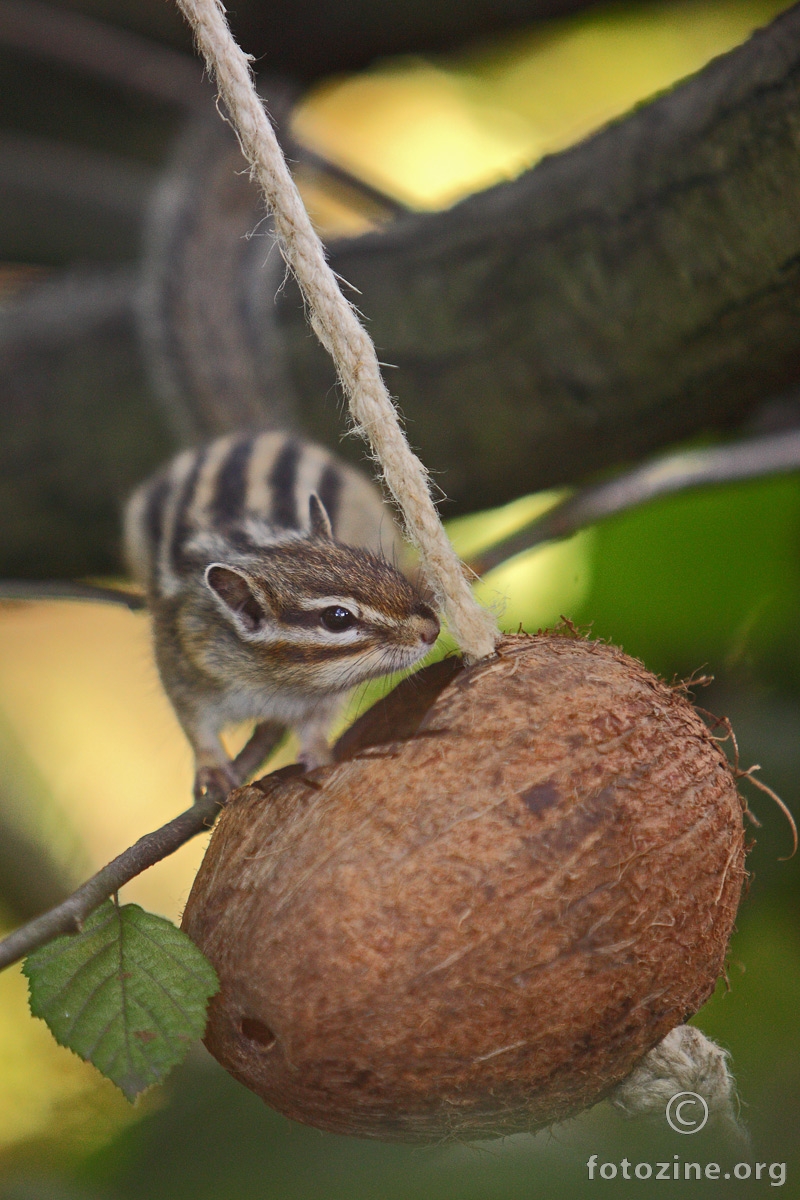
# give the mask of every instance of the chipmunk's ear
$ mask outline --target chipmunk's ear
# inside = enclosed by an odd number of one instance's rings
[[[310,529],[311,536],[327,540],[333,540],[333,533],[331,523],[327,512],[318,495],[312,492],[309,499]]]
[[[241,631],[246,635],[258,633],[267,621],[267,613],[264,602],[256,593],[252,582],[245,574],[234,568],[218,563],[213,563],[205,570],[205,582],[216,598],[220,601]]]

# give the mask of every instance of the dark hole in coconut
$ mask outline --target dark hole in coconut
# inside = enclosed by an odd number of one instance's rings
[[[240,1024],[241,1033],[249,1040],[258,1043],[266,1048],[270,1048],[276,1043],[276,1036],[268,1026],[263,1022],[255,1018],[245,1017]]]

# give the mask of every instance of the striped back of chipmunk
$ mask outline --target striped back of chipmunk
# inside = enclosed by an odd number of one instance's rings
[[[135,491],[127,503],[124,521],[125,554],[132,576],[149,591],[166,597],[177,594],[183,585],[190,556],[187,552],[202,534],[217,535],[221,545],[229,537],[235,546],[236,531],[257,525],[267,538],[309,528],[309,497],[314,491],[325,506],[337,541],[379,552],[393,562],[402,554],[401,543],[390,512],[376,488],[361,473],[337,459],[322,447],[281,432],[235,434],[220,438],[197,449],[184,451]]]

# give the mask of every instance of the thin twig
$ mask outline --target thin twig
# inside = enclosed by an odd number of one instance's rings
[[[20,927],[0,942],[0,971],[60,935],[78,932],[86,918],[103,902],[136,876],[174,852],[193,837],[211,828],[228,797],[218,792],[211,792],[200,799],[191,807],[160,828],[142,837],[83,884],[65,900],[47,912]],[[241,782],[254,772],[277,745],[284,733],[283,726],[268,722],[257,726],[251,738],[232,764],[237,779]]]
[[[354,192],[365,201],[385,210],[387,216],[397,218],[411,214],[414,210],[409,206],[383,190],[368,182],[341,165],[305,144],[294,135],[282,133],[283,141],[292,157],[308,167],[313,168],[332,182],[337,183]]]
[[[605,518],[640,506],[660,496],[694,489],[800,470],[800,431],[790,431],[702,451],[691,451],[665,456],[601,484],[582,489],[518,531],[490,545],[472,558],[469,565],[478,574],[483,574],[512,557],[547,541],[571,536],[582,528]],[[0,600],[22,601],[55,599],[97,601],[123,605],[134,612],[147,606],[141,593],[114,588],[67,581],[26,581],[0,580]]]
[[[70,581],[0,580],[0,602],[7,601],[17,602],[47,600],[63,600],[99,602],[121,605],[132,611],[138,611],[146,608],[146,599],[142,593],[98,585],[93,585]]]
[[[585,489],[526,527],[483,553],[475,568],[485,571],[517,553],[554,538],[569,536],[585,525],[642,504],[658,496],[692,488],[791,471],[800,468],[800,432],[793,432],[753,439],[730,446],[667,456],[606,483]],[[16,930],[0,943],[0,970],[58,935],[76,931],[88,914],[121,886],[212,825],[226,797],[211,794],[158,830],[143,837],[79,888],[60,905]],[[61,598],[108,601],[125,604],[134,609],[144,606],[140,595],[89,585],[54,582],[30,583],[24,582],[0,582],[0,599]],[[259,727],[232,765],[242,781],[256,770],[280,738],[282,729],[268,724]],[[753,768],[745,774],[756,786],[774,796],[766,786],[752,777]],[[775,797],[792,824],[795,850],[797,845],[794,824],[783,803]]]
[[[667,455],[602,483],[582,489],[521,529],[476,555],[469,564],[480,575],[515,555],[548,541],[570,536],[582,528],[605,518],[639,506],[657,497],[694,488],[795,471],[800,469],[800,431],[794,431],[749,439],[730,445]]]

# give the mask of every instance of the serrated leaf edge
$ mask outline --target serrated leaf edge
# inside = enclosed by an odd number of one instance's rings
[[[79,965],[71,978],[48,998],[47,1010],[58,1001],[85,969],[116,945],[117,973],[121,994],[120,1011],[112,1015],[86,1053],[79,1053],[53,1029],[41,1005],[35,1005],[36,980],[30,975],[27,958],[21,967],[29,982],[29,1004],[32,1014],[44,1021],[57,1043],[91,1065],[120,1089],[130,1102],[148,1088],[161,1081],[180,1059],[163,1071],[153,1064],[146,1050],[146,1042],[138,1046],[134,1057],[131,1040],[131,1000],[125,977],[124,952],[124,935],[134,932],[177,968],[182,975],[206,989],[205,1006],[219,989],[219,980],[213,967],[183,931],[169,921],[134,904],[120,906],[112,902],[108,914],[87,932],[90,936],[101,935],[115,921],[119,933],[99,948],[97,953]],[[127,918],[123,914],[127,910],[136,910],[148,920],[154,920],[187,941],[208,969],[204,970],[185,964],[174,951],[159,943],[131,912]],[[122,1020],[123,1044],[109,1062],[111,1071],[122,1057],[126,1069],[118,1073],[119,1079],[114,1079],[93,1062],[92,1055],[115,1022]],[[187,1051],[188,1045],[197,1035],[182,1037],[165,1032],[153,1011],[143,1002],[137,1001],[165,1047]],[[145,974],[189,1027],[194,1025],[196,1015],[189,1012],[144,965],[137,961],[135,968]],[[51,944],[53,953],[43,956],[44,946],[36,950],[36,966],[45,970],[71,949],[72,935],[62,935]],[[96,986],[72,1018],[63,1038],[70,1038],[78,1022],[97,995],[116,980],[113,968]],[[136,1080],[135,1086],[126,1085],[126,1078]]]

